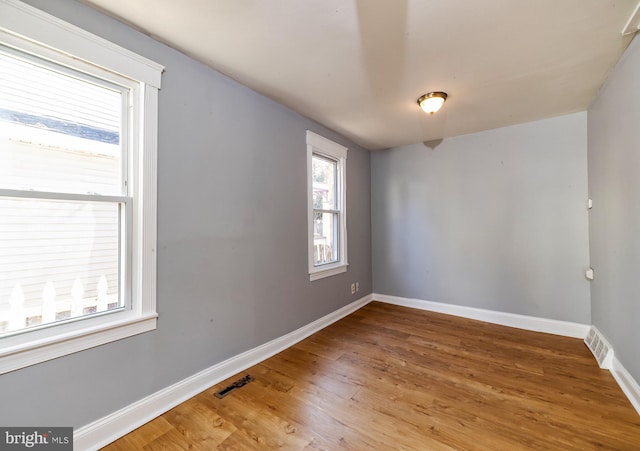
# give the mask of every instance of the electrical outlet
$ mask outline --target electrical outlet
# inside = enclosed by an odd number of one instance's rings
[[[356,285],[357,284],[353,283],[351,285],[351,294],[355,294],[356,290]]]
[[[359,282],[356,282],[355,286],[356,288],[356,292],[359,292]]]

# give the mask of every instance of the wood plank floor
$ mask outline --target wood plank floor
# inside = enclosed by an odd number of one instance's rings
[[[192,398],[105,448],[109,450],[263,450],[267,449],[444,450],[550,450],[587,449],[640,450],[640,418],[607,370],[600,370],[582,340],[520,330],[450,316],[373,302],[351,315],[268,360]],[[245,374],[251,374],[256,380],[220,400],[213,394]]]

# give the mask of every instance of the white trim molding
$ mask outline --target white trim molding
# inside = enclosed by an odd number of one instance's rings
[[[462,317],[512,327],[528,330],[547,333],[581,339],[585,340],[591,329],[595,331],[603,342],[608,345],[610,351],[606,361],[611,360],[611,364],[607,363],[601,368],[609,370],[623,392],[640,415],[640,386],[615,356],[615,351],[595,326],[502,312],[450,304],[373,293],[372,300],[402,306]]]
[[[640,28],[640,2],[639,2],[633,12],[630,16],[621,33],[623,36],[637,32]]]
[[[590,326],[580,324],[447,304],[379,294],[369,294],[323,317],[287,334],[219,363],[144,398],[120,410],[78,429],[74,433],[74,444],[78,449],[89,450],[96,450],[116,440],[190,398],[230,377],[251,367],[292,346],[313,334],[356,311],[374,300],[391,304],[463,317],[518,328],[585,339]],[[615,379],[640,415],[640,387],[618,360],[614,357],[611,371]]]
[[[602,369],[609,370],[621,389],[640,416],[640,386],[630,373],[626,369],[618,359],[614,348],[598,328],[594,324],[585,342],[593,354],[596,360]]]
[[[367,295],[323,317],[285,335],[212,366],[198,373],[144,398],[120,410],[78,429],[74,433],[74,447],[83,450],[96,450],[114,441],[199,393],[234,375],[251,367],[286,349],[368,304],[372,299],[372,295]]]
[[[615,352],[610,371],[614,378],[637,412],[640,416],[640,386],[631,375],[624,367],[615,356]]]
[[[110,42],[104,39],[17,0],[1,0],[0,5],[0,30],[20,38],[26,38],[35,43],[60,51],[91,64],[113,71],[158,88],[161,86],[161,74],[165,67],[161,65]]]
[[[483,309],[458,305],[379,294],[373,293],[373,300],[381,301],[386,303],[441,313],[502,325],[522,329],[582,339],[586,337],[590,327],[589,325],[543,318]]]

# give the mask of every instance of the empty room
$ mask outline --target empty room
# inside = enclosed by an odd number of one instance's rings
[[[640,101],[640,2],[636,0],[439,1],[435,0],[1,0],[0,15],[0,449],[151,450],[274,449],[471,450],[640,449],[640,237]]]

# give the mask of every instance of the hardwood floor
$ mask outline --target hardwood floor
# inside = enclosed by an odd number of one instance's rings
[[[601,370],[581,340],[531,332],[455,317],[373,302],[342,320],[264,362],[196,396],[105,448],[109,450],[240,450],[263,449],[450,450],[544,450],[593,449],[640,450],[640,418],[607,370]],[[247,373],[256,379],[220,400],[213,394]]]

